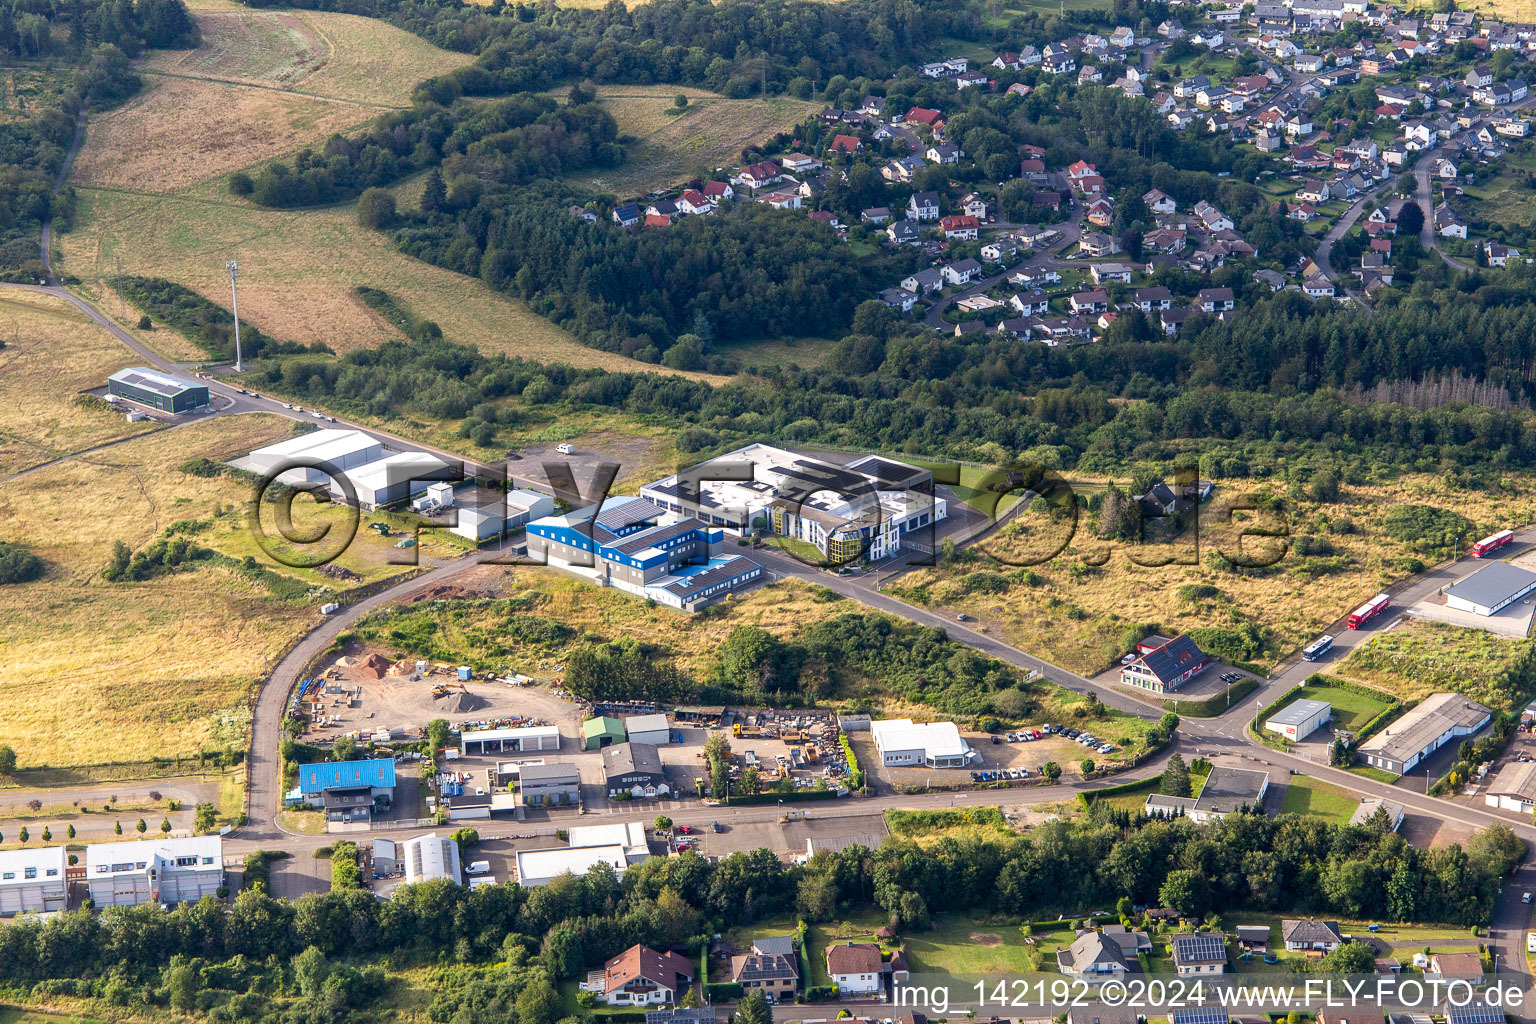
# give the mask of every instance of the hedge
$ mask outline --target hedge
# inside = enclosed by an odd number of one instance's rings
[[[1238,701],[1260,687],[1260,681],[1252,677],[1246,677],[1242,680],[1233,684],[1220,693],[1196,700],[1179,700],[1165,699],[1162,703],[1165,710],[1192,717],[1212,717],[1225,713]]]
[[[733,795],[721,800],[721,804],[730,806],[743,805],[756,805],[780,802],[797,802],[836,799],[838,795],[834,789],[820,789],[797,790],[787,793],[779,793],[771,791],[748,795]]]
[[[1305,682],[1290,688],[1274,701],[1259,712],[1250,722],[1248,728],[1252,737],[1265,745],[1286,752],[1289,748],[1280,743],[1278,736],[1267,734],[1263,729],[1263,721],[1272,716],[1282,706],[1295,698],[1306,684]],[[1309,677],[1308,682],[1317,677]]]
[[[1160,786],[1161,776],[1153,777],[1085,791],[1079,793],[1078,798],[1085,808],[1091,807],[1092,802],[1100,798],[1133,793],[1148,788],[1156,788]]]
[[[724,983],[710,984],[703,986],[703,994],[707,1002],[726,1001],[742,998],[744,988],[738,983],[728,982]]]

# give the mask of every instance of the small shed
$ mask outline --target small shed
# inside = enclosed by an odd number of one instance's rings
[[[1240,946],[1255,951],[1264,952],[1268,950],[1270,931],[1268,926],[1258,925],[1260,926],[1237,926],[1235,930],[1236,938]]]
[[[594,750],[624,742],[626,737],[624,724],[616,718],[602,716],[583,721],[582,726],[583,749]]]
[[[399,868],[395,842],[387,839],[375,839],[373,843],[372,862],[375,875],[385,876],[394,874]]]

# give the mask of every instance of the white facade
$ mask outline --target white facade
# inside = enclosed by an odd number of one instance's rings
[[[559,848],[546,850],[520,851],[515,854],[518,883],[526,888],[545,885],[568,872],[579,877],[597,864],[608,863],[622,876],[628,865],[625,847],[620,845],[576,848]]]
[[[26,912],[51,912],[65,909],[67,888],[65,878],[68,851],[62,846],[0,852],[0,917]]]
[[[461,885],[461,867],[459,846],[454,840],[431,833],[397,843],[397,859],[403,865],[406,883],[413,883],[445,879]]]
[[[554,498],[535,491],[524,489],[513,489],[506,494],[506,528],[510,530],[526,526],[528,522],[551,515],[555,512]]]
[[[85,850],[86,880],[91,898],[97,906],[133,906],[154,901],[165,903],[188,902],[215,895],[224,882],[221,839],[218,835],[89,845]]]
[[[503,517],[493,512],[477,508],[461,508],[456,510],[457,518],[455,525],[449,528],[450,532],[478,543],[499,536],[506,524]]]
[[[557,726],[531,726],[490,730],[473,730],[462,732],[461,743],[464,754],[480,754],[507,751],[528,752],[560,749],[560,734]]]
[[[359,431],[333,428],[326,428],[275,443],[251,452],[247,459],[249,469],[259,475],[269,475],[285,464],[296,460],[323,463],[332,473],[355,468],[384,457],[385,449],[381,442]],[[281,482],[295,486],[306,484],[330,484],[331,478],[321,469],[296,467],[277,477]]]
[[[627,736],[631,742],[657,746],[668,745],[670,741],[670,731],[665,713],[627,717],[624,721]]]
[[[1331,718],[1331,706],[1329,702],[1303,699],[1294,701],[1275,716],[1265,723],[1266,731],[1274,732],[1294,742],[1308,736]]]
[[[954,768],[963,767],[979,757],[961,737],[955,724],[950,722],[918,724],[909,719],[872,721],[870,730],[883,764],[889,766],[923,766],[937,768]]]
[[[448,467],[441,459],[421,451],[394,452],[347,470],[342,474],[352,486],[354,499],[360,508],[371,510],[425,492],[432,478],[447,475]],[[345,489],[338,481],[332,481],[331,492],[339,500],[350,500]]]

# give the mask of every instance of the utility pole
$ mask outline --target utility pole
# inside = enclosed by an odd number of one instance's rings
[[[240,339],[240,328],[238,312],[238,294],[237,289],[238,267],[236,261],[230,260],[225,264],[231,282],[235,345],[236,349],[234,369],[236,373],[243,372]]]

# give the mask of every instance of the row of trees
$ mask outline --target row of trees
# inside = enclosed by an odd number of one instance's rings
[[[607,864],[533,890],[505,884],[467,890],[445,881],[399,887],[387,902],[349,883],[292,902],[270,898],[259,881],[227,905],[210,899],[166,910],[156,905],[62,914],[46,922],[22,921],[0,931],[0,980],[38,992],[63,991],[131,1004],[201,1009],[220,1021],[371,1020],[370,1000],[386,993],[388,981],[369,964],[386,955],[394,968],[433,963],[431,1019],[552,1024],[559,1011],[552,984],[584,973],[634,943],[694,951],[714,932],[791,913],[819,922],[877,909],[903,930],[923,928],[936,912],[974,909],[1035,919],[1124,899],[1202,916],[1219,908],[1470,924],[1487,922],[1501,878],[1523,853],[1522,844],[1505,825],[1480,831],[1469,846],[1417,851],[1382,822],[1362,827],[1330,824],[1316,817],[1238,813],[1210,825],[1140,818],[1099,806],[1078,821],[1047,823],[1024,837],[985,831],[923,843],[893,838],[877,849],[854,846],[787,867],[768,850],[733,854],[713,863],[691,852],[631,866],[621,880]],[[328,1002],[334,1018],[309,1014],[314,1000]]]

